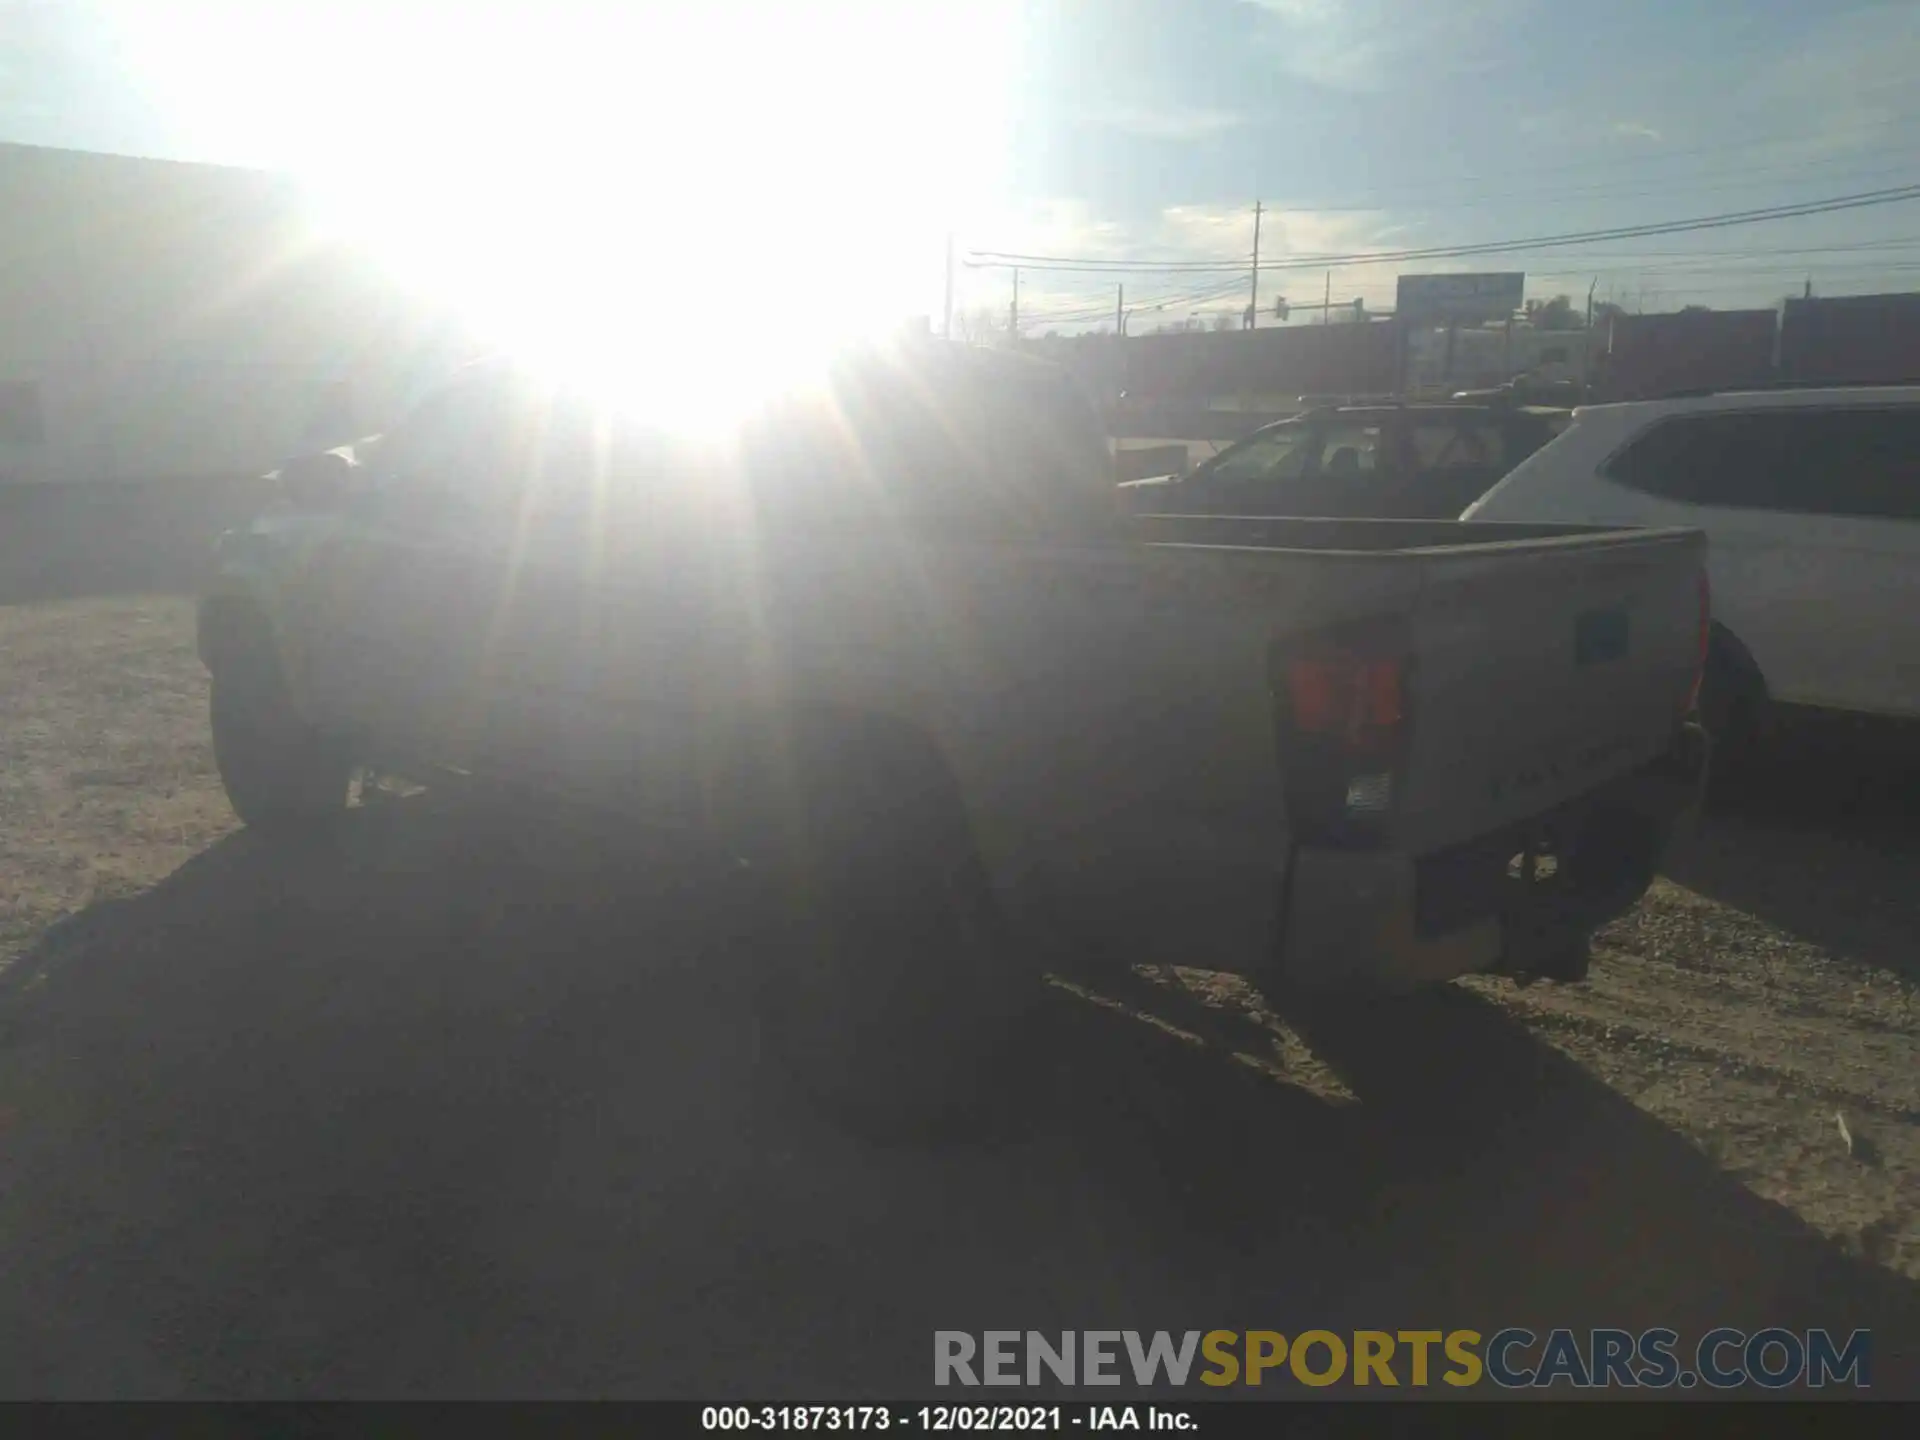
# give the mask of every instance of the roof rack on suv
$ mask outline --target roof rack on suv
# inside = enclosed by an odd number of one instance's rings
[[[1920,388],[1920,376],[1912,379],[1770,381],[1671,391],[1645,398],[1663,400],[1705,398],[1723,395],[1749,393],[1768,393],[1854,389]]]

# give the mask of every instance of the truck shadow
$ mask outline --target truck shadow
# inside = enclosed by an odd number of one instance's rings
[[[294,853],[230,837],[137,898],[93,907],[50,931],[0,986],[0,1152],[13,1284],[0,1308],[0,1386],[17,1395],[712,1395],[755,1392],[824,1400],[922,1391],[934,1329],[1459,1327],[1873,1325],[1881,1393],[1899,1385],[1917,1294],[1911,1282],[1850,1260],[1484,1000],[1457,990],[1353,1019],[1287,1017],[1295,1036],[1214,988],[1134,982],[1055,988],[1046,1025],[1052,1077],[1031,1096],[1024,1133],[959,1146],[863,1145],[799,1101],[760,1052],[749,1011],[756,932],[698,866],[661,848],[529,866],[520,822],[478,830],[425,798],[358,811],[337,845]]]
[[[1667,1325],[1691,1335],[1741,1316],[1790,1315],[1789,1325],[1875,1326],[1887,1384],[1911,1385],[1918,1285],[1847,1255],[1785,1208],[1754,1194],[1689,1142],[1532,1033],[1495,1003],[1461,988],[1364,1007],[1312,1006],[1278,1017],[1347,1088],[1351,1102],[1322,1105],[1306,1120],[1283,1097],[1288,1085],[1227,1084],[1218,1056],[1258,1050],[1275,1019],[1227,1014],[1175,992],[1157,1010],[1162,1022],[1209,1033],[1213,1060],[1189,1054],[1180,1094],[1167,1111],[1197,1118],[1201,1133],[1160,1134],[1136,1125],[1133,1144],[1158,1147],[1194,1181],[1189,1223],[1231,1229],[1249,1261],[1247,1275],[1288,1273],[1277,1231],[1301,1223],[1303,1202],[1326,1227],[1316,1235],[1341,1278],[1315,1312],[1382,1329],[1367,1315],[1467,1315],[1475,1328],[1589,1326],[1612,1314],[1628,1329]]]
[[[1783,739],[1736,795],[1720,803],[1670,855],[1664,872],[1683,886],[1761,918],[1854,964],[1920,980],[1920,896],[1911,879],[1920,869],[1920,729],[1804,726]]]

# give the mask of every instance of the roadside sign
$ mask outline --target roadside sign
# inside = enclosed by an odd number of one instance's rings
[[[1396,319],[1416,325],[1475,324],[1508,318],[1523,305],[1525,272],[1505,273],[1400,275],[1397,282]]]

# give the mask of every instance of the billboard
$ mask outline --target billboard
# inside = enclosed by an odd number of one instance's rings
[[[1396,318],[1415,325],[1474,324],[1506,319],[1523,306],[1525,272],[1503,273],[1403,275],[1397,278]]]

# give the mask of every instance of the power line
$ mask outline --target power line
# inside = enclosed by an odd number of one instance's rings
[[[1129,314],[1202,305],[1229,297],[1239,290],[1239,281],[1203,290],[1143,298],[1128,307]],[[1068,324],[1104,319],[1112,313],[1110,306],[1104,302],[1096,306],[1090,302],[1077,308],[1045,311],[1029,316],[1033,323]]]
[[[1382,251],[1306,255],[1262,263],[1261,269],[1277,270],[1389,263],[1511,253],[1535,249],[1560,248],[1608,241],[1703,231],[1887,205],[1920,199],[1920,183],[1819,200],[1736,211],[1688,219],[1451,246],[1438,246]],[[1143,262],[1087,257],[1046,256],[982,250],[971,253],[966,264],[978,268],[1003,268],[1008,266],[1083,273],[1200,273],[1244,269],[1243,261]]]
[[[1242,282],[1236,280],[1204,288],[1142,297],[1127,308],[1129,314],[1202,305],[1229,297],[1238,291]],[[1067,309],[1042,310],[1036,314],[1023,311],[1032,322],[1056,325],[1082,323],[1104,319],[1113,312],[1104,300],[1096,306],[1089,299],[1086,303]]]
[[[1206,283],[1198,286],[1190,284],[1147,294],[1133,294],[1129,310],[1136,311],[1221,298],[1234,292],[1242,282],[1232,280]],[[1061,295],[1053,298],[1051,312],[1044,303],[1038,313],[1049,314],[1063,307],[1077,309],[1094,304],[1094,295]],[[1098,302],[1104,314],[1106,302],[1103,294]]]
[[[1756,263],[1772,257],[1816,257],[1888,253],[1888,260],[1815,260],[1816,273],[1832,275],[1838,272],[1897,273],[1904,269],[1898,261],[1919,257],[1920,234],[1874,240],[1817,245],[1672,249],[1605,252],[1582,257],[1582,263],[1565,269],[1529,269],[1529,278],[1550,280],[1599,274],[1609,276],[1648,272],[1663,275],[1714,272],[1739,282],[1727,288],[1753,288],[1775,273],[1800,275],[1805,264],[1775,265]],[[1022,311],[1039,323],[1072,324],[1106,318],[1112,312],[1104,295],[1054,294],[1036,304],[1024,301]],[[1233,282],[1202,289],[1181,288],[1132,293],[1130,313],[1205,302],[1232,294]],[[1363,283],[1360,288],[1380,294],[1380,286]]]
[[[1636,274],[1677,294],[1765,293],[1790,281],[1797,282],[1810,268],[1803,263],[1750,264],[1731,269],[1722,264],[1687,267],[1666,266],[1596,267],[1528,272],[1533,279],[1560,280],[1597,273],[1605,278]],[[1022,302],[1023,329],[1034,325],[1056,327],[1096,323],[1112,317],[1111,302],[1103,297],[1061,295],[1035,309]],[[1819,263],[1811,267],[1816,278],[1828,277],[1829,283],[1856,287],[1873,283],[1875,277],[1902,275],[1920,270],[1920,257]],[[1207,287],[1161,292],[1138,298],[1127,312],[1176,311],[1231,298],[1243,283],[1235,278]],[[1392,298],[1376,284],[1357,286],[1375,301]]]
[[[1597,272],[1604,277],[1640,274],[1651,285],[1677,296],[1740,293],[1757,295],[1790,288],[1797,293],[1801,278],[1808,274],[1808,266],[1781,264],[1728,273],[1710,270],[1696,281],[1687,274],[1674,275],[1670,269],[1602,269]],[[1811,271],[1817,281],[1825,276],[1828,284],[1856,288],[1874,283],[1874,278],[1920,272],[1920,259],[1813,266]],[[1188,292],[1129,308],[1131,313],[1155,309],[1174,309],[1230,298],[1240,286],[1232,281],[1208,291]],[[1110,317],[1113,311],[1105,302],[1080,308],[1049,310],[1035,322],[1057,327],[1096,322]],[[1595,273],[1589,266],[1567,271],[1529,271],[1530,276],[1546,279],[1582,277]],[[1392,297],[1375,285],[1358,287],[1376,297],[1384,295],[1390,305]],[[1294,308],[1319,310],[1315,305]]]
[[[1587,276],[1617,277],[1631,274],[1672,277],[1676,280],[1724,278],[1731,280],[1762,277],[1775,274],[1804,275],[1810,270],[1820,274],[1855,274],[1868,275],[1898,272],[1915,268],[1916,258],[1872,262],[1860,261],[1841,263],[1798,262],[1759,264],[1645,265],[1604,267],[1584,266],[1562,270],[1530,270],[1529,279],[1562,280]]]
[[[1716,284],[1729,288],[1750,287],[1778,277],[1803,277],[1811,273],[1817,278],[1824,276],[1852,276],[1867,279],[1880,275],[1902,274],[1920,270],[1920,261],[1902,261],[1872,266],[1856,265],[1832,266],[1777,265],[1730,273],[1708,271],[1700,273],[1653,270],[1640,272],[1649,282],[1673,280],[1677,288],[1707,288]],[[1569,274],[1588,274],[1593,272],[1577,271]]]
[[[1920,246],[1920,235],[1859,242],[1847,242],[1824,245],[1774,247],[1738,247],[1726,249],[1700,249],[1623,252],[1582,257],[1587,261],[1623,261],[1634,262],[1651,259],[1703,259],[1726,257],[1737,259],[1779,255],[1810,255],[1875,251],[1890,251]],[[1589,267],[1582,265],[1582,273]]]
[[[1751,266],[1747,263],[1775,256],[1819,256],[1920,250],[1920,235],[1826,245],[1614,252],[1583,256],[1581,264],[1560,270],[1529,268],[1529,278],[1546,279],[1589,275],[1597,271],[1605,276],[1653,269],[1665,273],[1699,270],[1758,273],[1777,268],[1799,273],[1806,266]],[[1896,269],[1887,261],[1865,260],[1854,262],[1820,262],[1817,267],[1825,274],[1841,268]],[[1076,296],[1057,297],[1051,310],[1043,305],[1038,312],[1045,319],[1055,319],[1061,305],[1072,306],[1077,313],[1082,304],[1093,304],[1091,297]],[[1189,297],[1164,293],[1135,297],[1135,310]],[[1102,300],[1100,313],[1107,313]]]
[[[1700,183],[1674,178],[1672,183],[1657,185],[1612,183],[1552,190],[1512,190],[1461,194],[1443,204],[1407,198],[1399,203],[1380,202],[1361,204],[1318,205],[1297,201],[1288,201],[1288,208],[1317,214],[1378,213],[1387,210],[1428,213],[1473,209],[1511,200],[1547,203],[1638,199],[1683,194],[1723,193],[1786,184],[1780,177],[1790,171],[1809,181],[1865,180],[1909,171],[1914,145],[1890,147],[1885,153],[1902,159],[1810,175],[1805,162],[1742,168],[1746,178],[1720,183]]]
[[[1665,146],[1640,154],[1583,161],[1578,166],[1583,172],[1625,166],[1643,172],[1648,168],[1676,160],[1732,155],[1777,146],[1803,144],[1811,138],[1804,127],[1769,134],[1746,136],[1737,141],[1690,146]],[[1403,194],[1412,191],[1445,191],[1456,194],[1460,187],[1476,185],[1483,177],[1472,174],[1454,177],[1433,177],[1391,184],[1358,187],[1358,193]],[[1831,131],[1816,138],[1830,143],[1851,133],[1882,135],[1890,128],[1920,120],[1920,112],[1902,111]],[[1525,167],[1502,167],[1503,176],[1518,178],[1535,175],[1565,179],[1570,167],[1565,162]],[[1865,95],[1888,89],[1909,90],[1912,82],[1904,79],[1856,88],[1854,95]],[[1337,209],[1343,206],[1317,206],[1289,198],[1286,207],[1302,209]],[[1845,159],[1880,152],[1880,147],[1856,150]],[[1912,147],[1887,147],[1890,152]]]

